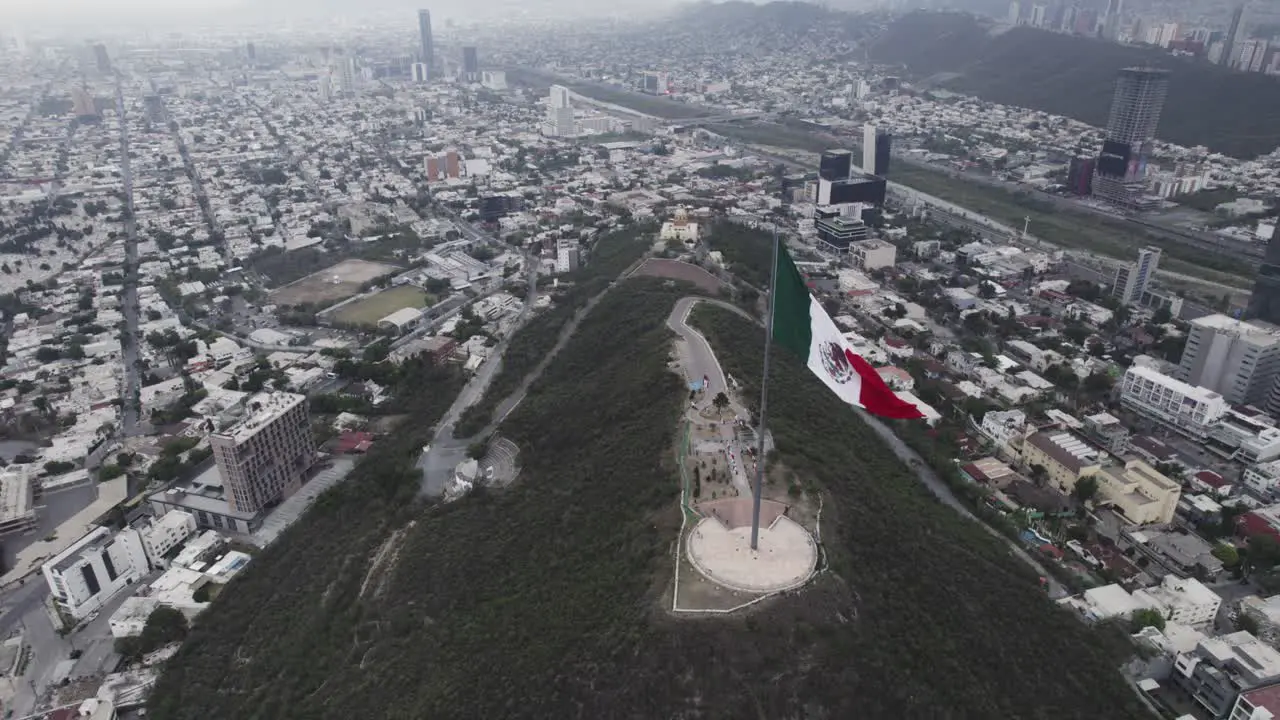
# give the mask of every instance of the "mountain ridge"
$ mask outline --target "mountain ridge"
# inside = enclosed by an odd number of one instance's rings
[[[1280,143],[1280,128],[1273,119],[1280,116],[1280,79],[1256,73],[1237,72],[1198,60],[1176,57],[1156,48],[1139,47],[1025,27],[993,33],[994,23],[968,14],[916,12],[896,20],[870,48],[871,59],[877,63],[903,66],[911,77],[918,80],[944,73],[955,73],[940,84],[946,88],[997,103],[1024,107],[1069,117],[1097,126],[1106,125],[1117,72],[1126,67],[1147,65],[1171,70],[1169,93],[1157,132],[1158,138],[1188,147],[1203,145],[1215,152],[1246,159],[1272,152]]]

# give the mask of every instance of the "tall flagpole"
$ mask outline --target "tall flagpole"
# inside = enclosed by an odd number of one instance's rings
[[[764,353],[761,392],[757,462],[754,491],[750,547],[753,551],[758,550],[758,543],[762,498],[762,488],[766,462],[765,448],[766,424],[770,353],[775,304],[778,257],[779,253],[779,238],[775,222],[773,229],[773,258],[766,319],[766,339]]]

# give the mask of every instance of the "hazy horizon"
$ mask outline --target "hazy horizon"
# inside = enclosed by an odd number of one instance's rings
[[[686,0],[625,0],[602,5],[572,0],[490,0],[479,2],[459,0],[430,1],[414,0],[382,0],[353,4],[340,0],[180,0],[180,4],[166,0],[46,0],[40,3],[25,3],[16,6],[0,3],[0,19],[19,31],[47,31],[110,32],[153,28],[187,22],[250,26],[267,20],[332,18],[357,23],[368,21],[387,21],[403,15],[412,27],[417,9],[429,9],[439,25],[448,20],[462,23],[522,17],[599,17],[623,13],[650,14],[643,11],[664,11],[681,4],[688,4]]]

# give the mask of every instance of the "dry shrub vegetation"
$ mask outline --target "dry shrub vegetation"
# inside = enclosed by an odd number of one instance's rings
[[[1116,672],[1124,647],[1115,637],[1089,631],[1039,593],[1035,578],[990,537],[929,497],[865,425],[787,357],[778,362],[771,410],[781,458],[828,497],[823,530],[833,570],[801,593],[776,600],[744,616],[693,620],[668,616],[671,558],[679,521],[672,447],[686,390],[667,366],[671,340],[664,321],[676,299],[695,290],[668,280],[635,277],[604,296],[501,430],[522,447],[521,481],[503,492],[483,492],[441,508],[405,502],[418,487],[411,464],[416,444],[452,398],[453,380],[442,376],[423,384],[412,420],[361,463],[350,482],[327,495],[308,516],[234,581],[200,620],[156,687],[148,708],[157,720],[320,718],[850,718],[854,717],[1053,718],[1139,717],[1136,699]],[[694,317],[734,376],[749,379],[758,371],[762,330],[725,311],[707,308]],[[382,541],[413,519],[381,593],[360,599],[359,586]]]

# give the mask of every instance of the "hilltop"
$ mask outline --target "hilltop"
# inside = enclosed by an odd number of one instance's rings
[[[1020,27],[1001,33],[994,32],[990,21],[962,13],[916,12],[895,20],[870,48],[871,59],[878,63],[903,66],[911,77],[1002,104],[1021,106],[1070,117],[1101,127],[1106,124],[1117,70],[1139,64],[1172,70],[1169,93],[1158,131],[1159,138],[1185,146],[1204,145],[1217,152],[1245,159],[1268,153],[1280,146],[1280,129],[1272,119],[1280,115],[1280,79],[1256,73],[1241,73],[1196,60],[1174,57],[1159,49],[1125,46],[1101,40]]]
[[[668,365],[672,337],[664,322],[677,299],[696,290],[672,281],[635,278],[608,293],[502,426],[502,434],[521,445],[524,470],[514,486],[500,492],[480,492],[444,507],[393,510],[382,505],[322,503],[323,522],[306,523],[249,567],[202,618],[157,685],[149,707],[157,720],[224,718],[735,718],[940,717],[1139,718],[1142,710],[1117,673],[1124,647],[1117,637],[1086,628],[1043,596],[1033,576],[1000,543],[931,498],[869,428],[788,357],[777,362],[774,429],[780,457],[804,490],[824,497],[823,534],[831,569],[802,592],[768,602],[743,616],[690,619],[670,616],[671,551],[679,528],[674,433],[686,390]],[[761,329],[721,309],[699,309],[695,318],[733,374],[748,377],[759,364]]]

